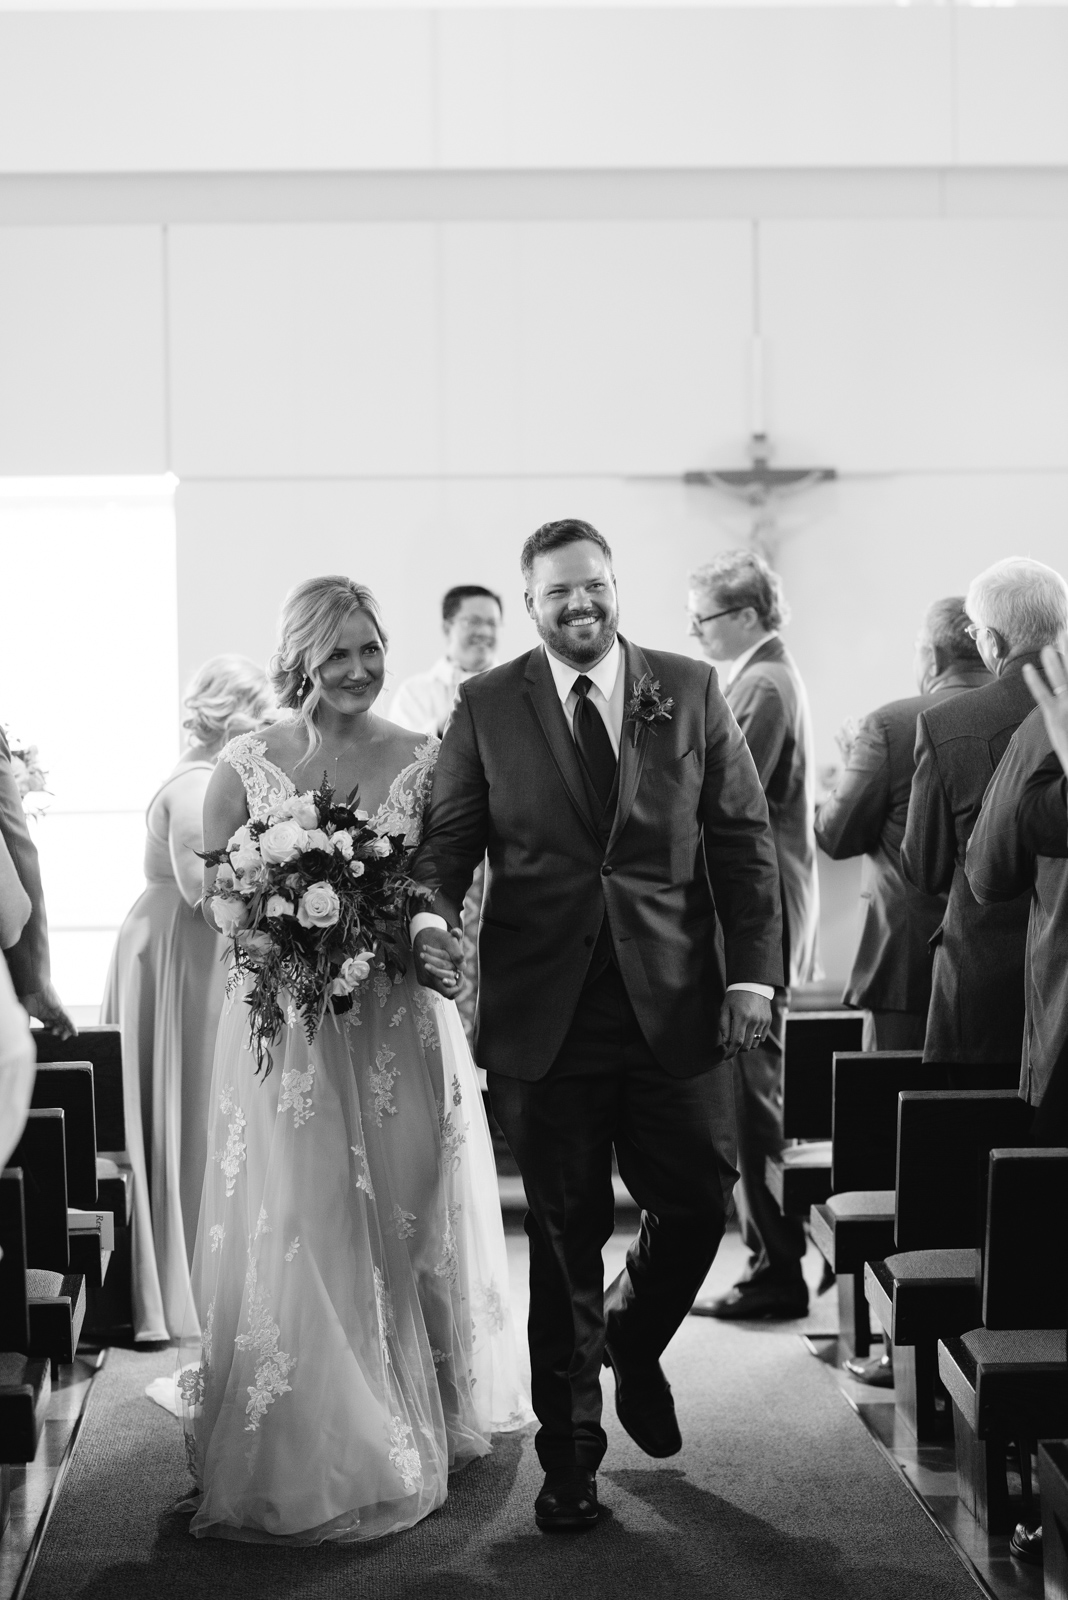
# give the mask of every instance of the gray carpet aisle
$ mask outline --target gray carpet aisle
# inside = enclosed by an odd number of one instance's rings
[[[102,1374],[28,1595],[31,1600],[188,1600],[192,1597],[315,1600],[478,1600],[483,1597],[549,1600],[572,1595],[590,1600],[627,1595],[766,1600],[974,1600],[977,1590],[839,1395],[829,1375],[796,1338],[688,1320],[664,1361],[678,1399],[685,1444],[681,1456],[659,1464],[643,1456],[621,1430],[608,1404],[609,1452],[600,1477],[605,1517],[596,1531],[571,1539],[544,1537],[532,1526],[531,1505],[540,1477],[530,1435],[501,1438],[493,1454],[457,1477],[446,1506],[414,1530],[371,1545],[294,1550],[192,1539],[187,1517],[173,1510],[189,1485],[177,1422],[142,1396],[145,1382],[172,1369],[172,1356],[112,1351]]]

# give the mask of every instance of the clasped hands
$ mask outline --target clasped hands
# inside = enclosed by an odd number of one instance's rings
[[[463,938],[459,929],[424,928],[419,931],[413,942],[416,976],[422,986],[433,989],[447,999],[454,999],[460,987],[463,952]]]

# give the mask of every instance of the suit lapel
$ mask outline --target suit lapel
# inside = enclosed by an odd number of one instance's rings
[[[603,840],[587,801],[586,787],[573,738],[570,732],[543,649],[532,651],[525,675],[526,693],[533,715],[546,741],[552,758],[572,804],[580,818],[600,847]]]
[[[607,849],[610,850],[625,826],[633,806],[645,762],[650,734],[648,727],[640,723],[635,741],[635,724],[624,721],[621,730],[618,779],[618,800]],[[621,638],[623,653],[624,687],[624,706],[628,701],[635,682],[651,669],[640,648]]]

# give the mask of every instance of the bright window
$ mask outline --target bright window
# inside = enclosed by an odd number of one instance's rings
[[[167,478],[0,479],[0,572],[3,584],[3,622],[0,628],[0,721],[39,750],[52,795],[46,814],[30,823],[41,858],[50,931],[53,980],[67,1006],[99,1006],[117,928],[143,887],[144,815],[146,804],[177,758],[179,747],[174,479]]]

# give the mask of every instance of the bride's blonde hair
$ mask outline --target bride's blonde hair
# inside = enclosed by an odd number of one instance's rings
[[[321,697],[320,668],[337,644],[344,624],[355,611],[363,611],[373,623],[384,649],[389,643],[373,593],[366,587],[342,575],[328,575],[307,580],[290,590],[283,605],[280,624],[281,639],[270,661],[267,673],[279,707],[297,711],[308,736],[308,750],[300,765],[311,758],[322,742],[315,720],[315,711]]]

